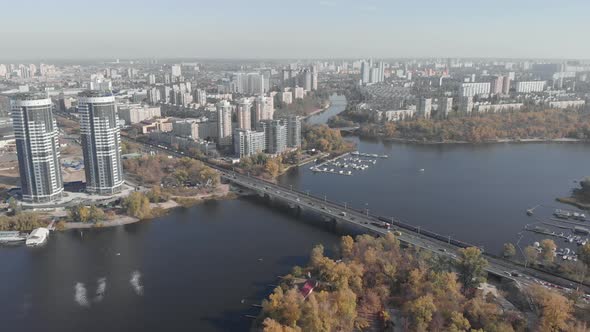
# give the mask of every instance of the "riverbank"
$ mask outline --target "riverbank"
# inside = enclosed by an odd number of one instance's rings
[[[151,210],[156,212],[151,218],[141,219],[125,215],[117,215],[111,220],[102,221],[95,223],[73,222],[68,222],[64,223],[63,228],[64,230],[75,229],[82,229],[97,228],[112,227],[136,223],[143,220],[149,220],[163,216],[178,208],[186,208],[211,200],[221,200],[234,199],[238,197],[238,195],[230,191],[230,186],[227,184],[221,184],[213,192],[185,196],[177,195],[171,196],[169,200],[165,202],[155,203],[150,203]]]
[[[590,142],[590,140],[577,139],[569,138],[536,138],[514,139],[502,139],[488,140],[480,142],[460,141],[453,140],[437,141],[420,140],[416,139],[396,138],[391,138],[380,136],[375,137],[369,136],[362,136],[360,137],[375,138],[379,138],[385,141],[388,141],[402,143],[408,143],[429,145],[448,144],[487,144],[510,143],[586,143]]]
[[[590,210],[590,203],[585,203],[574,197],[560,197],[555,200],[561,203],[568,204],[576,207],[582,210]]]
[[[303,115],[303,119],[306,119],[314,115],[318,115],[327,110],[331,107],[331,102],[329,102],[324,108],[320,108],[315,110],[304,116]]]

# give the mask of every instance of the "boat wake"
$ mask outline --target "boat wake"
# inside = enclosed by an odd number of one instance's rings
[[[97,287],[96,294],[94,300],[94,302],[99,302],[103,300],[104,295],[106,288],[106,278],[102,277],[104,278],[99,278],[97,281]]]
[[[90,303],[89,302],[87,298],[87,291],[83,283],[79,282],[75,284],[75,300],[79,305],[84,307],[88,307]]]
[[[143,286],[141,283],[141,273],[138,271],[134,271],[131,275],[130,283],[137,295],[143,295]]]

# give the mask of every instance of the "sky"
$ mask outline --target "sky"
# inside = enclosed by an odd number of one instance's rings
[[[357,58],[364,57],[387,58],[414,57],[561,58],[590,59],[590,0],[308,0],[92,0],[13,0],[2,4],[2,17],[0,21],[0,59],[35,59],[162,58],[286,58],[290,59],[313,58]]]

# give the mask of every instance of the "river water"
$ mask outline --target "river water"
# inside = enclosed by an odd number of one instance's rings
[[[338,243],[339,235],[322,226],[320,221],[305,215],[300,216],[254,198],[243,198],[235,200],[208,202],[152,221],[106,229],[52,233],[47,244],[41,248],[0,247],[0,321],[5,331],[163,331],[246,331],[252,322],[243,315],[256,315],[258,309],[250,305],[260,303],[277,282],[277,276],[288,273],[293,265],[306,263],[311,248],[320,242],[330,251]],[[349,138],[355,141],[362,152],[390,155],[366,170],[348,176],[312,173],[307,166],[293,170],[281,177],[280,182],[316,194],[382,215],[393,215],[416,225],[483,246],[489,251],[498,252],[504,242],[517,240],[517,234],[525,224],[535,222],[524,210],[539,204],[544,204],[535,210],[535,216],[548,217],[555,204],[554,197],[567,195],[577,179],[590,174],[590,145],[562,143],[467,145],[415,145]],[[332,100],[332,108],[309,119],[317,124],[326,121],[318,118],[343,111],[345,103],[340,100]],[[529,234],[522,240],[528,244],[537,238]]]

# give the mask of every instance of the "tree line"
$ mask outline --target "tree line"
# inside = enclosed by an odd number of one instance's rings
[[[263,310],[257,322],[264,331],[342,331],[363,330],[377,326],[384,330],[390,328],[394,321],[401,322],[400,328],[405,331],[527,331],[527,318],[519,311],[504,307],[492,292],[485,293],[477,287],[486,280],[486,262],[478,248],[461,249],[456,262],[413,247],[402,249],[397,239],[391,234],[377,238],[367,235],[358,236],[355,241],[351,236],[343,236],[335,259],[325,256],[323,246],[316,246],[312,251],[308,265],[304,267],[294,267],[292,273],[284,277],[281,283],[263,303]],[[574,318],[573,301],[557,293],[540,287],[534,287],[526,291],[538,310],[539,319],[537,325],[531,328],[540,331],[572,330],[583,325]],[[314,291],[305,298],[299,290],[300,283],[310,278],[318,282]],[[399,316],[396,320],[391,317],[392,312]]]

